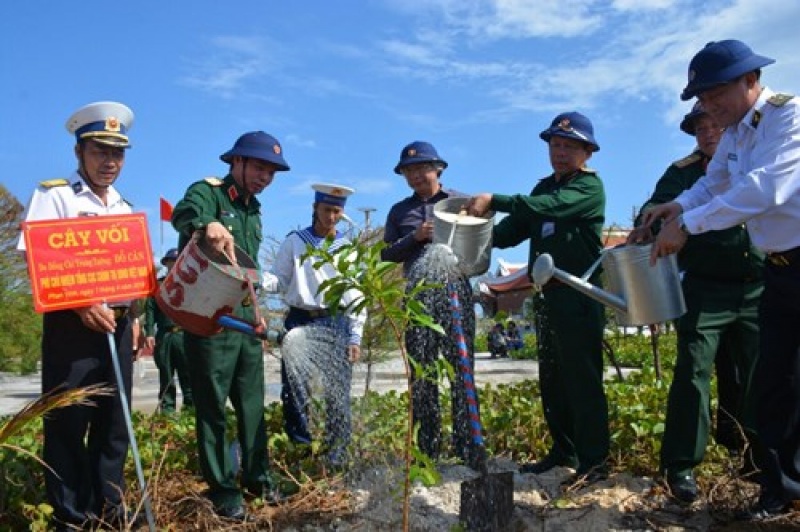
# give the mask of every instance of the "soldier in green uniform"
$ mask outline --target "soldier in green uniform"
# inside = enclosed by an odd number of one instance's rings
[[[719,412],[719,416],[731,416],[748,432],[754,432],[753,412],[745,408],[748,403],[750,382],[757,358],[759,340],[758,307],[763,289],[762,274],[764,255],[752,245],[745,226],[741,224],[727,229],[690,235],[685,246],[678,255],[679,266],[683,272],[682,287],[688,312],[677,320],[678,354],[668,400],[665,429],[661,450],[661,466],[673,495],[682,502],[692,502],[698,497],[698,490],[692,469],[703,461],[711,423],[710,412],[711,379],[716,357],[728,357],[732,362],[734,372],[717,372],[718,387],[721,391],[734,388],[734,399],[726,405],[727,412]],[[699,101],[681,123],[681,130],[697,138],[698,147],[688,156],[672,164],[657,183],[654,193],[642,208],[642,213],[654,206],[670,202],[704,175],[724,131],[702,108]],[[651,229],[639,226],[629,237],[628,242],[640,242],[652,239]]]
[[[543,287],[536,304],[539,357],[539,373],[542,401],[552,443],[549,453],[540,461],[523,465],[520,472],[540,474],[557,466],[577,467],[576,476],[570,479],[592,482],[605,478],[608,473],[606,463],[610,444],[607,402],[603,386],[603,341],[604,311],[602,305],[583,294],[552,280]],[[539,137],[548,143],[550,161],[554,173],[538,182],[529,195],[481,194],[472,198],[467,206],[469,214],[481,216],[488,210],[510,213],[493,230],[493,246],[502,248],[515,246],[527,239],[530,243],[529,265],[533,264],[540,253],[550,253],[559,269],[581,276],[600,256],[605,204],[604,187],[596,172],[584,166],[592,154],[599,150],[590,120],[576,111],[558,115]],[[597,285],[599,274],[595,273],[590,280]]]
[[[159,371],[159,410],[163,413],[173,413],[176,408],[176,388],[174,380],[176,373],[183,397],[183,407],[193,407],[193,395],[188,370],[188,362],[185,355],[183,329],[176,324],[158,306],[154,297],[149,297],[145,304],[144,326],[145,346],[153,351],[154,360]],[[178,252],[176,248],[171,248],[161,260],[161,264],[167,268],[167,273],[173,267],[178,257]]]
[[[237,484],[236,471],[226,439],[226,400],[230,399],[237,418],[238,440],[241,447],[241,485],[246,493],[269,500],[279,497],[269,475],[264,404],[265,391],[263,351],[260,339],[231,331],[224,331],[210,337],[202,337],[185,331],[185,351],[191,358],[190,372],[195,404],[199,458],[203,476],[209,487],[208,494],[219,516],[240,521],[246,520],[242,490]],[[289,170],[278,141],[261,130],[242,135],[230,150],[219,157],[231,167],[224,179],[208,178],[192,184],[181,201],[175,206],[172,222],[179,235],[179,249],[183,249],[192,237],[205,239],[209,245],[235,258],[235,244],[255,261],[262,239],[261,210],[257,197],[272,181],[276,172]],[[250,322],[254,321],[254,302],[248,299],[234,309],[234,315]]]

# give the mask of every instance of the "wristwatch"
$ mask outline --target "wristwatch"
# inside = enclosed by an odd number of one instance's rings
[[[678,224],[680,230],[686,235],[690,235],[690,233],[687,228],[685,223],[683,213],[682,213],[675,219]]]

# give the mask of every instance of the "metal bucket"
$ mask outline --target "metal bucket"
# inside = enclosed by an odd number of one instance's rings
[[[490,266],[492,242],[492,232],[494,224],[494,212],[490,211],[481,218],[466,215],[458,216],[468,199],[455,197],[442,200],[436,203],[433,210],[434,233],[433,238],[433,243],[448,245],[458,259],[458,265],[464,275],[469,276],[481,275],[487,271]]]
[[[259,275],[256,263],[240,248],[236,247],[236,259],[239,266],[234,266],[227,258],[207,244],[204,239],[198,240],[193,239],[183,250],[175,264],[160,285],[156,295],[156,301],[159,306],[175,323],[191,333],[202,336],[210,336],[223,330],[217,321],[220,316],[231,314],[249,293],[248,279],[251,283],[259,283]]]
[[[615,308],[617,323],[623,326],[638,326],[664,322],[679,317],[687,311],[681,286],[676,254],[657,258],[655,266],[650,266],[650,257],[652,244],[619,247],[604,251],[602,263],[606,276],[609,291],[625,301],[627,308],[627,313]]]

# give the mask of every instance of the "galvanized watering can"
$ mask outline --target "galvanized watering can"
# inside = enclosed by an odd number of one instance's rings
[[[438,201],[434,207],[433,217],[434,231],[433,244],[443,244],[449,247],[458,260],[459,268],[465,276],[474,276],[484,274],[490,266],[492,243],[492,232],[494,225],[494,212],[490,211],[482,217],[467,216],[464,208],[467,198],[452,197]]]
[[[557,268],[551,255],[545,253],[538,257],[532,269],[532,276],[535,284],[543,286],[553,278],[564,283],[601,303],[614,309],[618,324],[624,326],[639,326],[665,322],[676,318],[687,312],[675,254],[658,258],[654,266],[650,265],[651,244],[621,246],[603,251],[599,260],[580,278]],[[608,292],[586,281],[601,262],[607,275]]]

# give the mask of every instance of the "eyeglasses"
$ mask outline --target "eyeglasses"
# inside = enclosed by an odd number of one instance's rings
[[[433,171],[438,171],[437,166],[431,163],[418,163],[405,166],[401,169],[402,174],[405,176],[416,173],[425,173]]]
[[[110,148],[103,149],[93,146],[87,146],[84,151],[86,154],[95,159],[99,159],[103,162],[109,161],[118,162],[124,160],[125,156],[125,150],[121,148]]]

